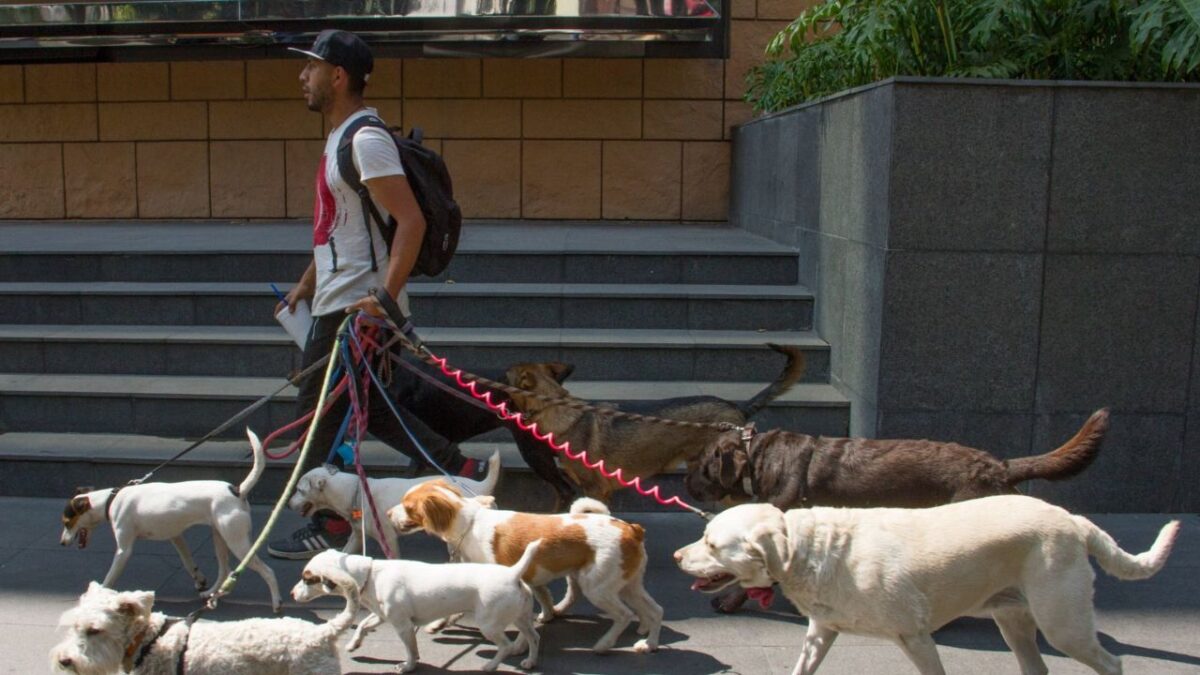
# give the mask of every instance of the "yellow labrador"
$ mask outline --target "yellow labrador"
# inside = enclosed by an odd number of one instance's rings
[[[766,601],[777,582],[787,598],[810,619],[808,631],[793,675],[814,674],[839,632],[887,638],[897,643],[923,675],[945,674],[931,633],[955,618],[967,615],[993,617],[1019,662],[1023,675],[1048,673],[1035,642],[1039,627],[1051,645],[1104,675],[1120,674],[1120,660],[1102,648],[1096,638],[1092,601],[1094,574],[1087,557],[1091,555],[1107,573],[1122,579],[1148,579],[1164,565],[1180,528],[1177,520],[1164,525],[1150,551],[1134,556],[1120,549],[1112,537],[1086,519],[1034,498],[1007,494],[925,509],[845,509],[817,508],[783,511],[766,504],[743,504],[719,514],[707,525],[703,538],[675,552],[675,560],[683,571],[698,578],[692,588],[715,593],[738,583]]]

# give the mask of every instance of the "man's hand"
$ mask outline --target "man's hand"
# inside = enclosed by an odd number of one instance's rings
[[[347,314],[352,314],[358,311],[362,311],[374,317],[387,319],[387,316],[379,302],[372,296],[368,295],[349,306],[345,310]]]
[[[287,307],[290,313],[294,313],[297,305],[301,300],[308,301],[310,305],[315,293],[315,263],[310,263],[308,268],[297,283],[274,308],[274,314],[278,314],[283,307]]]

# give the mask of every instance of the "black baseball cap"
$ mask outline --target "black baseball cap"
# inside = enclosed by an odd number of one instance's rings
[[[374,60],[370,49],[366,43],[356,34],[341,30],[328,29],[320,32],[314,42],[311,50],[304,50],[290,46],[289,51],[294,51],[345,69],[350,75],[359,77],[366,82],[373,69]]]

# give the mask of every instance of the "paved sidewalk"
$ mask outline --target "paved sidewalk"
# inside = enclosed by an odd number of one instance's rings
[[[780,597],[771,611],[747,610],[731,617],[713,614],[705,597],[689,590],[690,580],[676,569],[669,554],[675,549],[699,536],[703,522],[692,515],[638,513],[622,516],[647,527],[650,562],[646,586],[666,611],[660,652],[646,656],[629,650],[636,638],[631,628],[610,655],[594,656],[588,649],[608,623],[584,602],[571,615],[544,627],[541,673],[706,673],[789,674],[797,656],[805,624]],[[49,648],[57,641],[56,620],[92,579],[103,578],[111,559],[112,539],[110,531],[94,532],[88,549],[81,551],[58,546],[62,499],[0,498],[0,660],[0,673],[47,673]],[[1119,582],[1100,573],[1096,586],[1098,624],[1105,647],[1122,657],[1127,675],[1200,673],[1200,517],[1186,514],[1179,542],[1163,573],[1145,582]],[[200,605],[172,547],[166,542],[139,542],[118,588],[156,590],[159,610],[184,615]],[[991,621],[959,620],[936,634],[942,658],[949,673],[1018,673],[1018,667]],[[845,635],[839,638],[820,671],[824,675],[854,675],[916,672],[897,648],[884,641]],[[419,635],[422,663],[419,673],[476,671],[495,650],[474,631],[454,629],[440,636]],[[373,634],[359,651],[342,659],[346,673],[390,673],[403,654],[398,638],[384,627]],[[1140,552],[1148,547],[1168,515],[1104,515],[1093,518],[1128,550]],[[210,617],[228,619],[270,614],[266,586],[256,574],[248,571],[234,592]],[[432,561],[444,560],[444,545],[419,534],[402,541],[405,556]],[[194,528],[187,536],[206,575],[216,576],[208,529]],[[334,601],[301,606],[287,599],[285,614],[322,621],[336,613]],[[1042,645],[1052,673],[1084,674],[1092,671]],[[285,595],[297,579],[303,564],[269,559]],[[300,520],[289,513],[277,531],[288,532]],[[255,506],[255,524],[264,524],[268,509]],[[500,672],[517,672],[515,657]]]

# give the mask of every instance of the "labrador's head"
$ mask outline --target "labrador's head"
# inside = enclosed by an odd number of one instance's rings
[[[784,573],[789,557],[785,523],[782,510],[767,504],[746,504],[731,508],[717,515],[709,522],[701,539],[676,551],[673,558],[683,572],[698,578],[691,588],[709,593],[716,593],[736,584],[748,589],[768,588]]]
[[[685,478],[685,486],[691,496],[697,500],[713,502],[728,499],[735,502],[747,500],[751,496],[743,489],[743,480],[748,477],[749,456],[739,431],[727,431],[714,437],[701,453]]]

